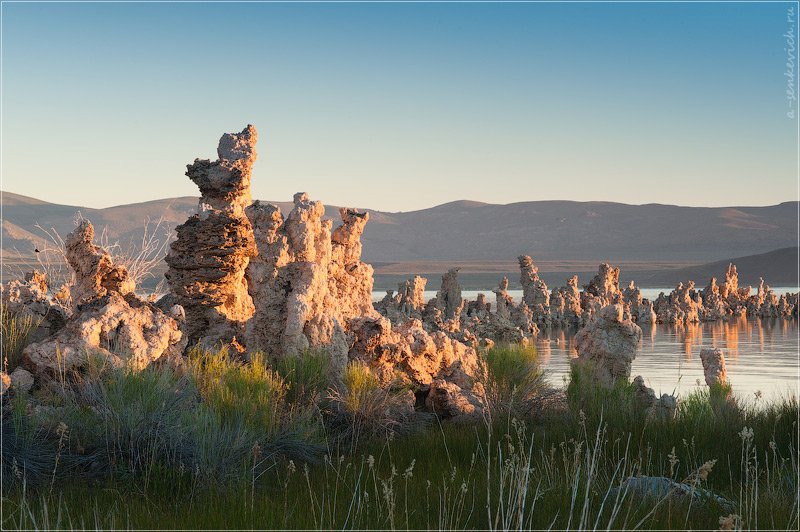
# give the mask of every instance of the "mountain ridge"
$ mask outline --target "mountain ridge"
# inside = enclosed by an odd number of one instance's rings
[[[706,263],[738,256],[748,256],[797,245],[797,220],[798,202],[792,201],[764,207],[694,207],[657,204],[632,205],[614,202],[580,202],[568,200],[548,200],[495,204],[466,200],[458,200],[426,209],[404,212],[389,212],[369,209],[370,219],[363,236],[364,258],[367,262],[512,260],[522,253],[541,260],[631,261],[636,260]],[[77,216],[90,219],[98,229],[106,227],[111,241],[136,241],[141,239],[145,221],[162,219],[164,228],[172,229],[196,211],[198,198],[190,196],[160,199],[99,209],[52,203],[10,192],[2,191],[3,218],[2,225],[3,248],[6,253],[15,246],[22,256],[44,240],[43,230],[53,229],[63,236],[70,231]],[[339,221],[338,207],[326,204],[326,217]],[[286,215],[292,202],[275,202]]]
[[[800,201],[794,201],[790,200],[775,204],[763,205],[695,206],[653,202],[645,203],[628,203],[603,200],[589,200],[591,201],[562,199],[530,200],[506,203],[491,203],[468,199],[454,200],[424,208],[407,211],[400,210],[396,211],[374,209],[361,207],[345,206],[388,214],[409,214],[451,205],[488,206],[512,206],[533,203],[541,204],[554,203],[577,204],[599,204],[635,207],[670,207],[692,209],[739,209],[743,208],[752,209],[794,205],[800,207]],[[25,203],[71,206],[79,209],[100,210],[139,205],[152,204],[176,200],[190,200],[195,202],[199,201],[199,196],[178,196],[166,198],[159,198],[126,204],[118,204],[105,207],[95,207],[61,204],[5,190],[0,190],[3,205]],[[291,203],[291,201],[277,201],[259,200],[263,203]]]

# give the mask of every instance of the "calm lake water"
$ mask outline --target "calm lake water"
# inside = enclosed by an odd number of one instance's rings
[[[736,396],[749,400],[755,400],[755,392],[762,392],[762,401],[790,395],[800,397],[800,339],[797,319],[748,319],[743,317],[736,320],[692,324],[679,327],[666,324],[643,326],[643,337],[639,352],[633,363],[632,376],[643,375],[646,383],[658,393],[674,393],[684,396],[699,388],[697,380],[705,387],[699,354],[702,347],[721,347],[725,352],[727,372]],[[570,359],[576,357],[573,329],[553,329],[540,332],[535,344],[549,381],[556,385],[562,384],[569,375]],[[668,293],[672,288],[642,289],[643,297],[654,299],[662,291]],[[797,288],[775,287],[775,293],[794,292]],[[474,299],[479,291],[462,291],[465,298]],[[518,302],[521,297],[522,291],[508,291]],[[490,301],[494,302],[494,294],[487,290],[482,290]],[[375,292],[372,297],[377,300],[383,298],[384,292]],[[426,292],[426,299],[435,296],[435,292]]]

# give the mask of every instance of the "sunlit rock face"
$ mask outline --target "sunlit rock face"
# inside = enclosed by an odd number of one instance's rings
[[[460,331],[463,302],[455,270],[446,274],[438,299],[442,308],[424,304],[425,280],[419,276],[400,286],[399,295],[390,294],[377,306],[396,321],[395,328],[372,305],[373,268],[361,260],[361,237],[370,214],[346,207],[339,210],[340,223],[324,218],[324,205],[303,193],[295,193],[293,209],[284,217],[277,206],[250,200],[250,172],[256,156],[256,131],[249,125],[243,132],[221,137],[217,162],[197,161],[188,167],[187,175],[201,188],[200,211],[177,229],[178,235],[167,258],[169,279],[175,302],[184,307],[189,341],[210,344],[235,341],[248,352],[264,351],[273,357],[302,356],[308,349],[323,350],[329,354],[335,372],[341,371],[349,359],[363,360],[387,385],[399,376],[422,398],[427,397],[433,385],[439,391],[429,406],[451,417],[478,415],[483,401],[476,387],[477,355],[470,342],[475,338]],[[430,331],[424,328],[418,318],[431,317]]]
[[[401,313],[410,316],[416,313],[421,313],[425,305],[424,295],[427,279],[417,275],[412,279],[406,281],[398,285],[400,297],[399,301]]]
[[[382,384],[405,384],[410,386],[427,407],[445,417],[463,419],[479,417],[485,404],[485,393],[477,377],[479,372],[477,355],[474,348],[450,337],[444,331],[427,332],[419,320],[411,319],[394,327],[385,317],[360,317],[351,321],[350,327],[354,337],[351,357],[367,364],[378,377]]]
[[[631,365],[636,355],[642,335],[641,328],[631,320],[623,318],[624,307],[620,304],[612,304],[603,308],[576,334],[575,338],[578,357],[574,362],[579,365],[584,365],[590,372],[596,382],[604,386],[612,386],[618,381],[623,380],[627,381],[630,377]]]
[[[76,229],[69,234],[65,240],[65,254],[69,264],[75,272],[75,282],[71,290],[73,308],[95,297],[102,296],[114,292],[124,295],[134,292],[135,284],[124,267],[119,265],[115,265],[108,251],[94,244],[94,228],[88,220],[82,220]]]
[[[0,291],[3,306],[14,315],[22,319],[30,319],[32,324],[38,324],[31,337],[30,341],[40,341],[58,331],[65,325],[69,310],[59,303],[48,297],[48,287],[45,275],[35,270],[26,274],[24,281],[16,280],[10,281],[6,286],[0,285]]]
[[[598,312],[604,307],[613,303],[622,303],[622,295],[619,286],[619,268],[616,268],[606,263],[601,263],[598,269],[598,273],[584,286],[584,290],[581,294],[581,305],[583,322],[586,323]]]
[[[323,348],[329,351],[337,366],[346,364],[349,343],[347,332],[351,320],[358,316],[378,316],[372,304],[373,268],[361,261],[361,235],[370,215],[351,209],[340,209],[341,224],[331,232],[331,220],[323,220],[324,206],[319,202],[310,200],[306,193],[297,193],[294,199],[294,207],[284,221],[277,206],[256,202],[246,209],[254,230],[258,253],[247,268],[248,287],[256,305],[255,314],[248,324],[246,337],[249,349],[263,349],[278,356],[294,356],[309,348]]]
[[[687,285],[679,283],[673,291],[666,297],[659,297],[656,302],[655,310],[657,314],[658,322],[676,324],[694,323],[699,322],[704,312],[700,295],[695,289],[695,285],[693,281],[689,281]]]
[[[23,365],[36,375],[56,376],[66,371],[85,366],[92,357],[113,367],[126,367],[133,370],[140,370],[159,359],[180,356],[186,346],[186,342],[175,319],[131,294],[124,296],[117,292],[111,292],[84,302],[55,336],[26,347],[23,352]]]
[[[186,332],[190,343],[214,344],[220,341],[228,342],[243,336],[245,324],[255,311],[245,278],[245,272],[250,260],[257,252],[252,227],[243,210],[251,203],[250,183],[252,166],[256,159],[257,132],[253,126],[248,126],[239,134],[224,134],[219,141],[218,152],[219,160],[213,161],[196,159],[194,163],[187,166],[186,175],[197,184],[201,192],[198,213],[176,228],[177,236],[165,260],[169,267],[166,277],[177,302],[186,310]]]
[[[546,324],[550,322],[550,295],[546,284],[538,275],[538,270],[530,256],[523,255],[518,257],[520,272],[520,281],[523,291],[523,295],[522,302],[530,309],[535,323]]]
[[[526,304],[515,305],[507,290],[509,282],[505,277],[496,290],[497,311],[492,313],[492,306],[484,294],[478,294],[475,301],[467,301],[462,298],[457,268],[452,268],[442,276],[442,287],[430,301],[424,302],[425,279],[418,276],[399,285],[399,294],[389,293],[374,306],[394,326],[400,326],[411,320],[418,320],[424,330],[430,333],[441,333],[468,346],[491,345],[497,342],[524,343],[538,334],[538,326],[534,323],[532,313]]]
[[[591,296],[603,298],[607,303],[616,302],[621,295],[621,291],[619,285],[619,278],[620,270],[607,263],[601,263],[598,269],[598,273],[584,286],[585,294]]]
[[[238,134],[226,134],[220,139],[217,162],[196,160],[186,171],[202,192],[198,212],[177,229],[178,236],[167,258],[172,295],[162,307],[170,310],[175,302],[185,309],[184,331],[191,343],[235,342],[251,353],[261,349],[273,357],[299,356],[308,349],[326,350],[337,370],[353,359],[364,361],[385,382],[398,377],[416,392],[418,403],[453,417],[477,415],[482,407],[482,393],[478,384],[476,347],[492,345],[494,341],[525,342],[537,335],[539,326],[587,326],[579,332],[581,360],[592,361],[598,381],[608,383],[630,376],[630,367],[642,332],[634,322],[651,323],[657,321],[688,322],[751,311],[769,316],[796,313],[796,298],[774,298],[766,287],[753,299],[739,286],[735,268],[731,265],[721,286],[712,285],[699,293],[690,282],[650,303],[633,284],[620,291],[619,269],[603,263],[581,293],[575,276],[565,286],[549,291],[530,256],[519,256],[523,300],[517,305],[509,294],[507,278],[495,290],[494,310],[483,294],[474,301],[463,300],[456,267],[445,273],[437,296],[425,303],[425,279],[418,276],[405,282],[372,306],[373,269],[361,260],[361,238],[370,214],[343,207],[336,222],[325,218],[323,204],[297,192],[292,208],[285,217],[277,206],[251,200],[250,181],[257,135],[250,125]]]
[[[725,281],[721,284],[717,284],[717,278],[712,277],[702,290],[696,292],[694,282],[681,283],[668,295],[661,294],[654,303],[658,323],[682,324],[700,321],[714,321],[744,316],[764,318],[786,317],[797,316],[797,306],[798,294],[784,294],[780,296],[774,293],[762,278],[756,291],[752,293],[751,287],[739,287],[736,265],[730,264],[725,273]]]
[[[22,364],[37,377],[63,375],[65,371],[85,366],[92,357],[99,358],[101,364],[139,370],[158,360],[180,356],[187,344],[176,319],[183,312],[179,306],[175,308],[175,315],[169,315],[134,294],[135,286],[124,267],[113,263],[108,252],[93,243],[94,228],[85,220],[65,239],[68,261],[75,271],[74,308],[62,327],[42,341],[30,344],[23,351]],[[40,290],[45,289],[42,279],[34,276],[30,279]]]
[[[706,384],[711,387],[716,385],[727,386],[728,382],[724,354],[721,348],[702,348],[700,354],[701,359],[704,371],[704,376]]]
[[[374,304],[374,308],[382,315],[386,317],[393,323],[401,323],[409,318],[419,319],[423,319],[423,312],[425,308],[425,302],[424,295],[427,279],[418,275],[412,278],[398,284],[398,290],[396,294],[393,290],[388,290],[386,296],[378,302]]]
[[[701,299],[700,317],[702,321],[715,321],[726,318],[732,312],[726,300],[721,296],[719,287],[717,285],[715,277],[712,277],[704,289],[700,291]]]

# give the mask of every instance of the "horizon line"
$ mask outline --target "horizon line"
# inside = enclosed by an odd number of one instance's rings
[[[696,205],[683,205],[653,202],[641,203],[627,203],[618,201],[602,200],[545,199],[517,201],[506,203],[493,203],[463,198],[422,208],[410,210],[381,210],[368,207],[354,207],[350,205],[338,205],[321,200],[324,206],[335,207],[348,207],[385,214],[406,214],[428,210],[459,203],[474,203],[480,206],[509,206],[530,203],[563,203],[608,204],[636,207],[659,206],[683,208],[714,209],[747,208],[762,208],[775,207],[786,204],[798,203],[798,216],[800,220],[800,198],[772,204],[752,205],[726,205],[718,206]],[[54,202],[0,188],[0,204],[5,205],[2,199],[6,193],[47,204],[61,206],[95,210],[103,210],[163,201],[191,198],[196,198],[199,202],[200,196],[177,196],[156,198],[129,203],[122,203],[99,207],[84,205],[74,205]],[[271,204],[292,203],[292,199],[280,201],[253,198],[253,200]]]

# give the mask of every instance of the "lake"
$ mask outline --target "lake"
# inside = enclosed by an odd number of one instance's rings
[[[728,321],[698,323],[678,327],[666,324],[644,325],[641,346],[632,368],[632,376],[643,375],[646,383],[658,393],[674,393],[684,396],[698,388],[697,379],[705,387],[702,365],[699,354],[702,347],[721,347],[725,353],[728,377],[737,396],[755,401],[755,392],[761,392],[763,401],[793,394],[800,398],[800,340],[797,319],[749,319],[742,317]],[[577,356],[574,341],[575,329],[542,330],[534,342],[549,382],[560,385],[568,378],[570,359]],[[463,298],[474,299],[480,291],[494,304],[494,294],[489,290],[463,291]],[[654,299],[661,292],[669,293],[673,288],[642,289],[643,297]],[[798,289],[789,287],[775,287],[774,291],[780,294]],[[522,290],[508,291],[517,302],[521,298]],[[380,300],[385,292],[374,292],[373,299]],[[436,291],[425,292],[426,300],[434,296]]]

